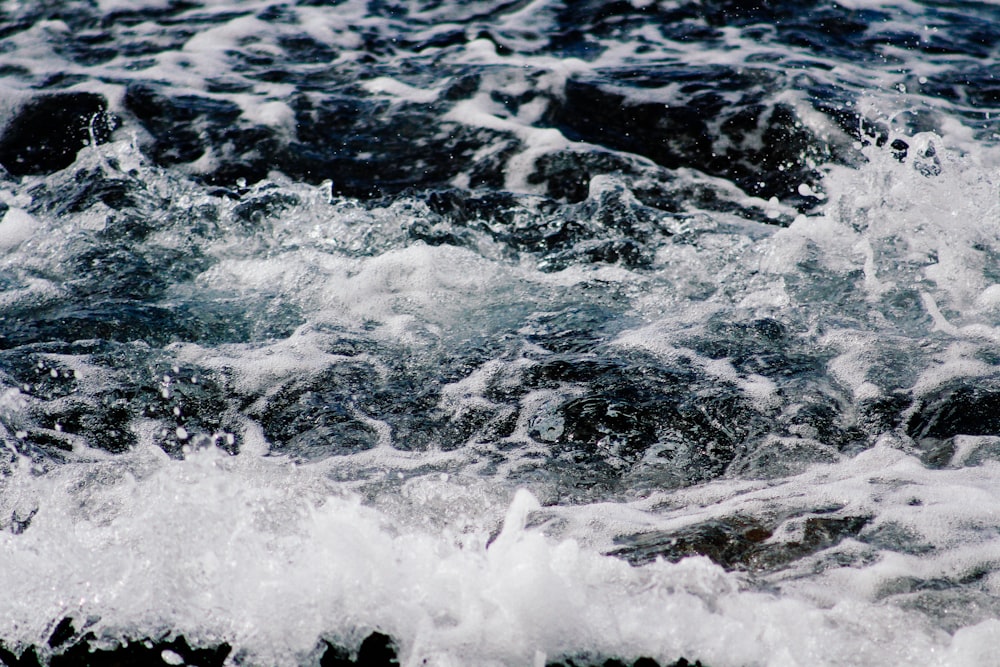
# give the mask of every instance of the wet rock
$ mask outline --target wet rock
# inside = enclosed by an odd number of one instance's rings
[[[320,660],[320,667],[399,667],[398,650],[392,638],[382,633],[375,631],[364,639],[353,659],[348,651],[341,647],[327,643],[327,648]]]
[[[183,308],[174,309],[127,299],[120,301],[106,298],[86,305],[67,303],[52,308],[23,310],[0,334],[0,348],[51,341],[74,341],[99,339],[119,342],[142,341],[155,346],[162,346],[172,342],[198,339],[197,330],[211,329],[222,334],[222,339],[245,340],[248,332],[241,330],[245,323],[224,318],[220,327],[206,326],[205,312],[193,313]]]
[[[52,173],[65,168],[73,163],[79,150],[91,142],[106,143],[117,125],[117,119],[108,112],[106,99],[99,94],[80,92],[65,92],[40,95],[31,99],[22,106],[0,135],[0,164],[10,173],[17,176]]]
[[[942,467],[949,464],[956,452],[956,436],[1000,436],[1000,390],[993,379],[973,378],[962,378],[948,382],[919,398],[918,406],[905,425],[906,433],[915,440],[924,463],[932,467]]]
[[[540,262],[539,267],[541,271],[559,271],[575,264],[590,264],[597,263],[618,264],[631,268],[638,268],[651,265],[652,259],[652,253],[638,243],[630,239],[613,240],[598,240],[579,243],[569,250],[549,254]]]
[[[889,550],[907,554],[921,555],[933,552],[935,547],[927,542],[923,535],[908,527],[896,522],[889,521],[881,524],[872,529],[866,529],[857,538],[863,542],[879,549]]]
[[[238,450],[239,419],[223,378],[196,366],[176,363],[171,357],[142,343],[117,343],[106,340],[90,340],[74,343],[49,343],[0,352],[0,378],[19,388],[26,405],[16,416],[24,422],[8,425],[27,434],[17,447],[34,448],[54,456],[80,442],[114,454],[126,451],[136,444],[135,424],[137,420],[157,425],[152,431],[153,441],[173,456],[183,456],[183,447],[211,444],[231,452]],[[13,416],[0,415],[0,424],[9,421]],[[59,359],[74,359],[72,367]]]
[[[728,472],[747,478],[766,479],[774,479],[800,473],[816,463],[835,463],[841,458],[836,449],[816,439],[794,436],[783,437],[771,435],[747,447],[746,451],[730,465]],[[775,427],[780,429],[782,424]]]
[[[527,371],[526,385],[530,387],[557,389],[569,385],[578,387],[550,414],[537,415],[536,419],[561,423],[563,429],[554,437],[540,431],[532,437],[549,444],[553,456],[596,468],[611,466],[605,473],[613,477],[627,470],[653,450],[658,461],[657,478],[662,485],[685,485],[718,477],[762,433],[771,427],[735,388],[702,375],[693,368],[667,367],[657,361],[640,355],[617,359],[606,355],[600,360],[581,355],[552,355]]]
[[[149,85],[140,83],[128,86],[124,98],[125,108],[136,117],[153,138],[153,144],[146,149],[154,161],[165,166],[192,162],[203,156],[209,145],[222,146],[229,142],[234,142],[247,152],[254,142],[265,138],[259,134],[253,138],[242,136],[236,123],[242,112],[235,103],[206,97],[191,95],[171,96]]]
[[[42,663],[38,657],[36,648],[32,646],[27,649],[22,653],[18,654],[8,649],[0,641],[0,663],[8,667],[41,667]]]
[[[896,429],[903,423],[905,411],[912,405],[912,399],[906,392],[897,391],[870,399],[863,399],[857,403],[858,416],[855,423],[870,437],[875,438],[883,433]]]
[[[430,210],[448,220],[453,224],[478,228],[507,227],[514,226],[519,218],[537,214],[539,205],[544,203],[538,197],[526,197],[505,191],[466,191],[452,188],[427,190],[422,199]],[[550,212],[556,208],[555,202],[544,202],[546,209]]]
[[[8,648],[0,640],[0,664],[9,667],[147,667],[185,665],[197,665],[201,667],[223,667],[233,648],[226,643],[208,647],[193,647],[182,635],[172,639],[135,638],[121,637],[113,648],[108,648],[107,638],[99,640],[93,632],[84,632],[75,628],[79,621],[66,617],[56,624],[44,651],[33,645],[18,653]],[[325,648],[319,660],[320,667],[399,667],[398,650],[393,638],[376,631],[366,637],[356,651],[324,641]],[[82,629],[86,629],[89,623],[83,623]],[[50,655],[47,660],[40,655]]]
[[[90,643],[96,638],[88,634],[83,639],[64,651],[52,657],[48,667],[143,667],[159,665],[194,664],[204,667],[222,667],[232,648],[227,643],[214,648],[192,648],[183,637],[168,641],[143,641],[131,642],[117,648],[111,649],[93,648]]]
[[[550,351],[560,353],[583,353],[594,350],[604,342],[606,330],[621,317],[621,312],[613,304],[594,303],[590,304],[577,304],[556,312],[535,313],[528,318],[521,332],[528,341]]]
[[[839,160],[830,141],[811,134],[791,107],[772,100],[773,93],[781,86],[770,71],[742,69],[738,71],[722,67],[673,68],[669,71],[637,69],[597,78],[574,78],[566,83],[565,100],[553,110],[553,124],[571,138],[645,157],[668,169],[688,167],[733,180],[748,193],[767,198],[773,196],[809,208],[816,203],[802,200],[796,191],[800,183],[817,183],[821,175],[808,164]],[[680,91],[661,102],[652,102],[646,97],[632,99],[624,90],[662,87]],[[722,97],[723,90],[739,96],[738,104]]]
[[[546,196],[572,203],[583,202],[588,196],[592,177],[600,175],[637,175],[645,171],[624,156],[610,152],[596,151],[555,151],[538,157],[535,161],[532,173],[526,178],[530,184],[545,184]]]
[[[700,354],[713,359],[726,359],[740,371],[768,376],[819,374],[826,358],[815,353],[805,354],[800,348],[801,342],[787,324],[771,318],[761,318],[746,322],[733,319],[729,313],[710,318],[704,332],[684,342]]]
[[[770,571],[833,546],[847,538],[855,538],[873,519],[869,516],[830,516],[815,514],[804,519],[789,517],[800,524],[798,539],[778,542],[771,539],[779,525],[779,521],[765,522],[757,518],[736,516],[713,520],[676,531],[657,531],[618,538],[615,542],[623,547],[610,553],[637,565],[650,562],[659,557],[675,562],[689,556],[702,555],[723,567],[732,570]]]
[[[557,661],[546,663],[546,667],[660,667],[660,663],[651,658],[641,657],[632,662],[624,661],[617,658],[611,658],[603,660],[579,657],[563,658]],[[667,664],[663,667],[706,667],[699,661],[691,662],[684,658]]]
[[[122,638],[120,643],[113,648],[107,648],[106,641],[99,641],[93,632],[81,633],[74,628],[74,620],[66,617],[57,624],[48,642],[48,649],[54,652],[47,660],[40,658],[38,648],[31,646],[19,654],[7,648],[0,641],[0,664],[12,667],[150,667],[186,664],[204,667],[222,667],[232,649],[225,643],[209,648],[193,648],[183,636],[172,639],[138,639]]]
[[[668,168],[706,164],[711,158],[712,136],[703,116],[693,108],[673,108],[662,103],[630,102],[624,94],[608,90],[597,82],[572,79],[566,83],[564,106],[555,112],[555,125],[571,138],[647,157]]]
[[[780,567],[792,561],[818,552],[833,546],[848,538],[856,538],[859,534],[872,520],[872,516],[820,516],[809,516],[805,519],[800,539],[785,542],[759,554],[754,565],[769,569]]]
[[[746,564],[755,550],[772,535],[772,529],[755,519],[747,517],[733,517],[726,519],[712,521],[675,532],[654,532],[615,539],[623,547],[609,554],[621,557],[636,565],[648,563],[659,557],[675,562],[689,556],[701,555],[706,556],[721,566],[732,569]]]
[[[247,414],[259,421],[274,449],[307,459],[321,458],[329,455],[370,449],[377,444],[378,437],[372,427],[361,419],[355,403],[356,399],[380,384],[374,371],[363,363],[338,365],[309,378],[294,380],[274,390],[259,407],[251,407]]]
[[[245,197],[233,209],[232,214],[235,219],[245,224],[248,229],[260,226],[265,220],[278,217],[282,213],[291,208],[300,204],[299,198],[292,194],[276,189],[271,191],[265,190],[252,196]]]

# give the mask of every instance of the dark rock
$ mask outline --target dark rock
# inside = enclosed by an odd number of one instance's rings
[[[559,420],[563,425],[560,432],[532,434],[536,440],[548,443],[553,456],[573,463],[572,469],[611,467],[604,472],[612,478],[629,468],[655,446],[660,463],[657,472],[659,484],[685,485],[718,477],[762,433],[767,433],[771,426],[746,400],[738,389],[701,374],[699,370],[678,365],[668,366],[658,360],[637,354],[617,359],[602,349],[602,358],[596,359],[589,355],[551,355],[526,372],[526,387],[557,388],[570,384],[585,388],[583,395],[572,395],[556,408],[553,415],[538,415],[541,421]]]
[[[676,531],[657,531],[618,538],[615,542],[624,546],[609,554],[623,558],[634,564],[647,564],[659,556],[673,563],[689,556],[700,555],[707,557],[724,568],[757,571],[771,571],[806,556],[814,554],[837,544],[847,538],[855,538],[873,519],[869,516],[827,516],[820,512],[815,512],[802,521],[802,539],[795,541],[768,543],[779,522],[765,523],[756,518],[737,516],[714,520]]]
[[[626,267],[635,268],[649,266],[653,260],[650,252],[640,244],[630,239],[612,239],[610,240],[598,240],[579,243],[569,250],[549,254],[540,262],[539,267],[541,271],[558,271],[575,264],[588,263],[596,263],[619,264]]]
[[[815,136],[788,105],[774,101],[774,95],[782,86],[772,71],[715,67],[628,70],[589,78],[574,78],[567,82],[564,100],[553,106],[552,124],[569,137],[610,149],[645,157],[668,169],[687,167],[732,180],[749,193],[766,198],[772,195],[808,210],[817,200],[805,200],[796,192],[800,183],[817,183],[822,175],[807,164],[843,160],[837,142]],[[642,98],[632,99],[624,90],[671,85],[679,89],[677,95],[658,103]],[[736,104],[721,95],[727,92],[740,98]],[[580,193],[583,184],[577,184],[575,192]]]
[[[583,353],[594,350],[603,343],[608,329],[616,325],[622,313],[613,304],[594,303],[590,304],[576,304],[560,311],[534,314],[529,318],[522,330],[527,340],[550,351],[560,353]]]
[[[922,535],[904,525],[892,521],[883,523],[872,530],[865,531],[859,535],[858,539],[881,550],[889,550],[902,553],[917,555],[923,555],[934,551],[935,547],[927,542]]]
[[[165,165],[192,162],[203,155],[209,142],[213,145],[222,145],[224,137],[242,112],[234,103],[191,95],[171,97],[146,84],[131,84],[126,90],[124,100],[125,108],[134,115],[154,138],[154,144],[148,149],[154,160]]]
[[[181,657],[185,664],[203,667],[222,667],[231,650],[230,646],[224,643],[212,648],[195,648],[190,646],[184,637],[168,640],[141,639],[134,641],[125,639],[115,648],[96,648],[97,641],[94,633],[86,633],[63,650],[56,652],[47,662],[40,659],[36,647],[29,647],[19,656],[0,643],[0,663],[8,667],[155,667],[175,664],[164,660],[164,652],[169,651]],[[59,649],[76,635],[72,619],[64,618],[56,627],[49,641],[50,648]]]
[[[546,663],[546,667],[660,667],[660,663],[650,657],[641,657],[630,663],[617,658],[610,658],[602,661],[584,658],[571,658],[567,657],[553,662]],[[699,661],[691,662],[682,657],[678,660],[665,665],[663,667],[707,667]]]
[[[689,556],[701,555],[706,556],[716,563],[729,569],[745,566],[753,552],[772,535],[772,529],[752,518],[738,516],[722,520],[715,520],[676,532],[655,532],[620,538],[615,542],[625,546],[609,554],[621,557],[636,565],[648,563],[659,557],[675,562]]]
[[[69,617],[64,617],[57,625],[53,631],[48,641],[48,645],[52,648],[57,648],[64,644],[76,634],[76,630],[73,625],[73,620]]]
[[[773,568],[833,546],[847,538],[855,538],[872,520],[872,516],[850,516],[832,517],[819,515],[808,517],[804,523],[803,537],[801,541],[786,543],[778,548],[760,555],[759,562],[762,566]]]
[[[373,448],[377,443],[377,435],[370,425],[359,419],[355,404],[356,397],[369,393],[379,385],[376,372],[365,363],[348,364],[344,362],[312,377],[295,380],[274,391],[262,408],[250,410],[250,415],[260,422],[269,441],[275,449],[307,459],[319,458],[339,453],[347,453]]]
[[[600,84],[571,78],[566,84],[564,110],[556,110],[556,123],[569,137],[647,157],[668,168],[705,164],[711,159],[712,135],[705,122],[706,117],[694,109],[669,107],[665,104],[642,102],[630,103],[622,93],[606,91]]]
[[[42,663],[38,657],[36,648],[32,646],[27,649],[22,654],[18,655],[8,649],[0,642],[0,663],[6,667],[41,667]]]
[[[48,174],[65,168],[73,163],[79,150],[93,141],[99,144],[107,142],[118,121],[108,110],[105,98],[97,93],[68,92],[41,95],[31,99],[21,107],[0,136],[0,164],[13,175]]]
[[[356,658],[351,659],[349,652],[343,648],[326,642],[327,648],[320,660],[320,667],[398,667],[397,649],[391,637],[376,631],[365,638],[358,650]]]
[[[198,446],[211,443],[231,453],[237,451],[239,444],[236,434],[239,430],[234,397],[227,395],[224,376],[191,365],[181,364],[143,343],[117,343],[106,340],[91,340],[73,344],[63,343],[39,344],[0,352],[0,377],[19,386],[28,404],[19,414],[22,423],[7,426],[28,434],[17,446],[35,447],[54,455],[82,440],[92,447],[115,453],[126,451],[135,444],[134,420],[153,420],[160,427],[153,433],[154,441],[171,455],[181,457],[184,445]],[[83,381],[70,369],[51,361],[54,354],[74,355],[80,362],[84,378],[99,374],[105,379],[99,384]]]
[[[89,634],[63,652],[53,656],[49,663],[49,667],[148,667],[171,664],[164,660],[163,655],[164,651],[171,651],[183,658],[185,664],[195,664],[201,667],[222,667],[232,648],[226,643],[214,648],[192,648],[183,637],[168,641],[141,641],[131,642],[110,650],[92,648],[93,635]]]
[[[561,150],[540,155],[535,161],[533,171],[527,178],[528,183],[545,185],[547,195],[553,198],[575,203],[584,201],[588,196],[591,179],[597,175],[635,175],[645,171],[626,156],[608,151],[577,151]]]
[[[944,440],[959,435],[1000,435],[1000,390],[993,381],[976,378],[964,378],[949,382],[920,398],[920,406],[913,414],[906,426],[907,434],[918,440],[927,439]]]

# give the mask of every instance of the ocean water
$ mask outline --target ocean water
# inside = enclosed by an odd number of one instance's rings
[[[0,664],[94,664],[110,655],[139,664],[516,666],[695,663],[712,666],[1000,665],[1000,6],[990,2],[572,0],[0,0]]]

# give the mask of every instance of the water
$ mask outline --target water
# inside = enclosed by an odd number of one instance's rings
[[[524,665],[699,661],[706,665],[991,665],[1000,639],[1000,162],[998,148],[1000,9],[980,2],[549,2],[112,1],[4,2],[0,15],[0,442],[0,660],[85,661],[88,648],[170,664],[321,665],[339,656],[374,661],[364,638],[389,636],[401,665]]]

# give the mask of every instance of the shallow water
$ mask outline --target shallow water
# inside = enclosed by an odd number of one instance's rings
[[[1000,411],[1000,217],[995,63],[1000,9],[988,3],[785,2],[757,8],[726,2],[175,2],[4,2],[0,10],[0,441],[0,643],[14,656],[34,651],[45,661],[83,642],[95,649],[182,637],[196,647],[230,646],[226,664],[318,665],[328,642],[353,652],[372,631],[391,636],[402,665],[543,665],[561,660],[700,660],[706,665],[989,665],[1000,634]]]

